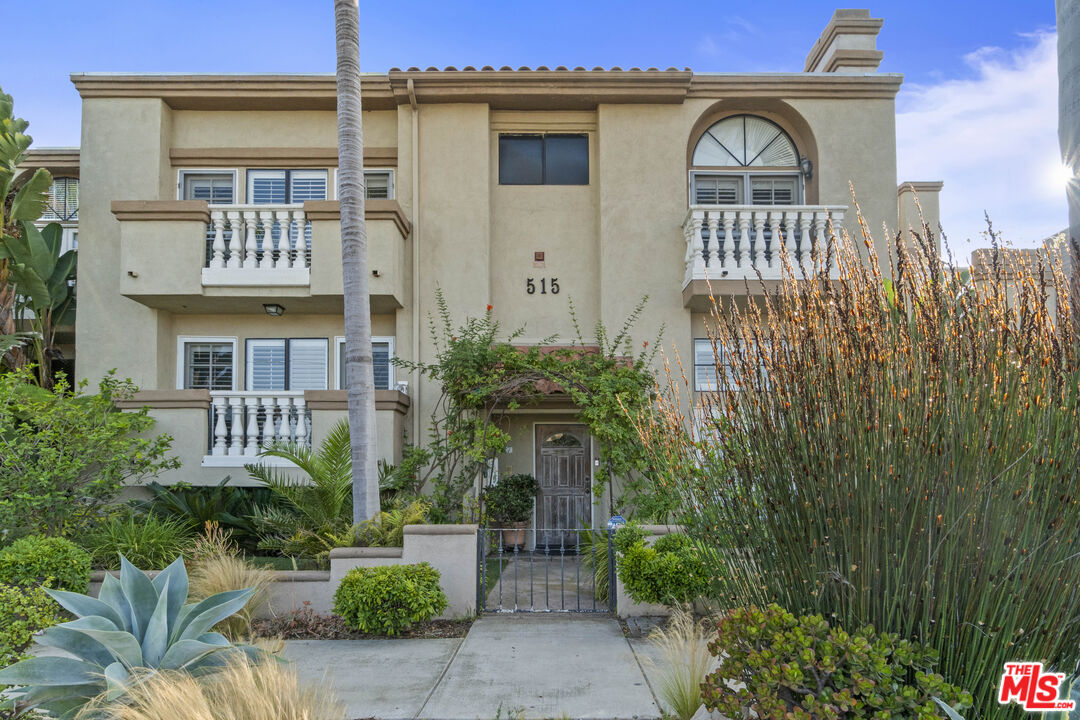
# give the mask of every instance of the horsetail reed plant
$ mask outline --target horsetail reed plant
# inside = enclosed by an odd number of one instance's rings
[[[684,506],[689,531],[724,584],[716,600],[727,607],[780,605],[796,614],[820,613],[843,628],[871,625],[939,650],[944,678],[971,691],[976,701],[968,717],[1020,717],[1018,709],[996,705],[995,691],[1006,660],[1037,660],[1072,676],[1080,659],[1080,360],[1065,276],[1053,261],[1019,258],[1007,274],[998,247],[987,278],[972,277],[942,260],[930,228],[895,238],[885,273],[860,214],[861,237],[830,233],[829,245],[802,268],[784,267],[781,288],[749,300],[716,299],[708,328],[721,389],[692,399],[676,355],[669,369],[666,392],[651,410],[636,415],[639,434]],[[1047,310],[1047,299],[1056,295],[1056,313]]]

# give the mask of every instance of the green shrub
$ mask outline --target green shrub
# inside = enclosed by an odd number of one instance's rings
[[[671,534],[658,539],[653,546],[647,546],[643,540],[638,540],[618,558],[618,574],[628,595],[637,602],[673,605],[696,601],[708,588],[708,575],[706,567],[697,550],[685,535]]]
[[[442,612],[447,607],[447,599],[439,584],[440,573],[426,562],[413,565],[396,565],[366,568],[354,568],[345,575],[334,596],[334,611],[343,618],[348,626],[363,632],[393,635],[410,628],[413,623],[427,620]]]
[[[971,706],[973,697],[932,671],[939,657],[936,651],[886,633],[878,635],[869,626],[851,634],[839,628],[833,628],[819,615],[797,617],[774,604],[763,610],[754,608],[735,610],[719,623],[718,635],[709,645],[710,652],[721,660],[717,670],[707,676],[702,687],[705,707],[733,718],[742,717],[747,709],[760,718],[807,720],[814,718],[916,718],[923,720],[945,716],[935,699],[956,710]]]
[[[624,554],[633,546],[640,541],[642,541],[649,535],[646,531],[636,524],[628,524],[622,526],[617,529],[613,538],[612,543],[615,549],[618,554]]]
[[[185,523],[194,531],[201,532],[208,522],[215,522],[221,528],[230,532],[232,540],[245,550],[253,552],[257,547],[259,538],[252,517],[258,509],[273,505],[277,498],[269,488],[230,486],[231,477],[227,476],[214,486],[193,486],[182,482],[165,487],[154,481],[146,485],[155,497],[145,504],[145,511],[166,518],[175,518]]]
[[[120,555],[125,556],[136,567],[146,570],[161,569],[187,550],[192,539],[192,533],[186,523],[176,519],[164,519],[154,515],[120,514],[107,519],[85,537],[85,545],[92,555],[95,566],[106,569],[120,569]]]
[[[82,532],[96,522],[104,508],[115,501],[123,487],[157,475],[160,471],[180,466],[176,458],[166,458],[172,437],[150,434],[155,422],[146,409],[120,412],[115,403],[132,398],[137,389],[130,381],[121,380],[110,374],[99,382],[97,395],[83,395],[85,383],[73,389],[61,376],[51,392],[31,384],[28,369],[0,375],[0,486],[0,528],[9,538],[28,534],[67,535]]]
[[[48,537],[35,535],[19,539],[0,551],[0,583],[23,586],[39,586],[85,593],[88,587],[91,564],[90,554],[67,539],[59,537]]]
[[[488,487],[483,491],[482,498],[486,518],[496,525],[507,525],[526,521],[530,518],[539,486],[535,478],[528,474],[513,474],[502,478],[495,484]]]
[[[26,658],[26,651],[33,642],[33,637],[36,632],[60,622],[59,606],[39,587],[21,587],[0,583],[0,668]]]

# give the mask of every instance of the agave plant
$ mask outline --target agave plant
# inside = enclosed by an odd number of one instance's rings
[[[0,684],[21,686],[8,692],[20,708],[43,710],[59,718],[72,718],[94,698],[103,697],[108,702],[124,696],[135,680],[162,670],[203,673],[223,666],[231,653],[259,654],[253,647],[231,644],[222,634],[210,631],[213,626],[242,609],[253,593],[250,589],[218,593],[197,603],[187,604],[188,577],[181,557],[153,579],[121,557],[120,579],[106,573],[98,598],[66,591],[46,590],[61,606],[76,616],[75,620],[48,628],[37,640],[38,644],[63,650],[69,657],[32,657],[0,670]]]

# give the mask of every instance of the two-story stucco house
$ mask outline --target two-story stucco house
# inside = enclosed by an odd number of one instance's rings
[[[389,363],[391,357],[432,359],[427,320],[440,287],[454,316],[481,315],[489,304],[503,328],[526,327],[525,343],[573,335],[567,304],[572,298],[582,327],[620,324],[645,294],[650,299],[635,330],[638,342],[655,339],[660,328],[684,360],[696,357],[695,390],[707,391],[718,383],[703,330],[710,293],[745,295],[744,277],[780,278],[779,233],[796,262],[823,238],[829,223],[858,229],[848,184],[852,183],[869,228],[912,224],[913,191],[935,227],[938,183],[897,183],[894,101],[903,77],[876,72],[882,57],[875,40],[883,22],[862,10],[840,10],[810,50],[804,72],[753,74],[698,73],[679,69],[494,68],[394,69],[362,79],[372,320],[375,345],[379,455],[393,462],[406,440],[423,439],[437,389]],[[265,75],[73,74],[83,104],[80,167],[77,375],[95,380],[111,368],[134,379],[184,465],[163,480],[213,484],[228,474],[240,481],[262,442],[283,436],[314,444],[345,412],[341,359],[343,304],[338,205],[335,201],[336,141],[334,75]],[[607,511],[590,498],[593,446],[570,406],[526,408],[512,417],[513,450],[498,459],[502,472],[535,472],[545,494],[570,502],[581,524]],[[878,233],[879,252],[886,258],[889,239]]]

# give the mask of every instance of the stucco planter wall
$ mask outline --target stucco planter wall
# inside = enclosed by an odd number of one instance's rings
[[[413,525],[404,527],[404,542],[402,548],[338,548],[330,552],[330,585],[335,589],[343,576],[352,568],[427,562],[441,573],[440,583],[448,601],[448,606],[440,618],[458,618],[475,612],[477,579],[477,525]]]
[[[441,572],[440,584],[449,602],[440,619],[458,618],[475,612],[477,577],[477,525],[414,525],[404,527],[404,543],[402,548],[337,548],[330,553],[331,570],[327,571],[278,571],[269,591],[267,601],[256,610],[256,617],[269,617],[308,607],[318,614],[331,614],[333,605],[333,596],[342,578],[351,568],[427,562]],[[89,593],[96,598],[106,571],[96,571],[91,574]],[[149,576],[154,577],[159,571],[149,571]]]

